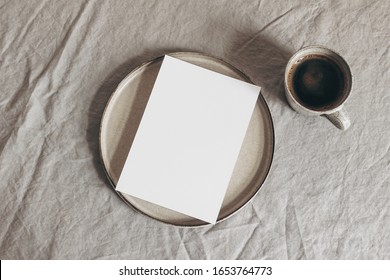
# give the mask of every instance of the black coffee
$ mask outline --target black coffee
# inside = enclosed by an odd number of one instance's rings
[[[292,78],[292,84],[294,91],[300,102],[309,107],[320,108],[334,103],[339,99],[343,92],[344,88],[343,76],[338,66],[332,60],[319,56],[315,56],[311,58],[305,58],[294,70]]]

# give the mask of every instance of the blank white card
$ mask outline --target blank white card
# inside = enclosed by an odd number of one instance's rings
[[[194,65],[169,56],[165,56],[134,140],[118,182],[116,190],[210,223],[216,222],[236,162],[260,91],[259,87]]]

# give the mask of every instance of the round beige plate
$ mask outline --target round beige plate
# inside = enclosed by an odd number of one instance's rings
[[[114,189],[131,146],[163,59],[160,57],[144,64],[132,71],[119,85],[111,97],[104,111],[100,131],[100,146],[101,156],[106,173]],[[219,214],[218,222],[230,216],[245,205],[258,191],[265,180],[271,165],[274,148],[274,134],[273,125],[270,113],[265,101],[260,95],[241,149],[239,157]],[[119,196],[129,205],[150,217],[166,223],[181,226],[198,226],[207,224],[202,221],[153,204],[126,194],[118,192]],[[180,59],[223,74],[242,80],[250,82],[244,74],[230,65],[218,59],[198,53],[182,52],[169,54]]]

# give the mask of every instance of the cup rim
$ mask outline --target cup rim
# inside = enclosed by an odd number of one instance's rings
[[[350,67],[344,58],[337,52],[330,48],[319,45],[312,45],[301,48],[292,55],[286,65],[284,79],[285,88],[288,95],[292,100],[296,106],[305,111],[309,113],[317,115],[320,114],[327,114],[335,112],[341,109],[344,104],[350,95],[352,88],[352,82],[353,76]],[[346,88],[341,99],[334,104],[332,104],[317,108],[311,108],[301,103],[301,101],[297,99],[293,93],[289,85],[289,74],[292,64],[301,57],[305,55],[301,55],[311,49],[316,50],[316,49],[328,53],[327,57],[333,60],[341,70],[346,77]],[[318,54],[322,54],[319,51]]]

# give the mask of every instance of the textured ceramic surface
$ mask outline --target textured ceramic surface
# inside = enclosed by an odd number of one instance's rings
[[[114,188],[116,185],[142,116],[163,59],[161,57],[142,65],[131,72],[119,85],[111,97],[107,105],[102,119],[100,135],[100,143],[101,157],[108,177]],[[225,219],[245,205],[259,190],[266,178],[271,165],[274,147],[274,133],[272,119],[266,103],[262,96],[260,95],[248,128],[241,151],[219,214],[218,221]],[[198,226],[206,224],[204,222],[125,194],[118,193],[122,199],[129,205],[148,216],[163,222],[180,226]],[[175,57],[217,72],[242,80],[250,81],[243,73],[221,60],[197,53],[185,52],[170,54]]]
[[[310,116],[324,115],[338,128],[343,130],[348,129],[351,123],[349,118],[344,108],[343,107],[350,94],[352,86],[352,76],[350,68],[344,59],[338,54],[330,49],[319,46],[310,46],[301,49],[291,57],[286,67],[285,76],[285,88],[286,98],[290,106],[299,113]],[[311,109],[300,103],[294,95],[292,86],[291,77],[292,70],[305,58],[312,55],[322,55],[329,58],[337,64],[343,74],[345,84],[345,88],[342,96],[337,103],[320,109],[315,110]]]

